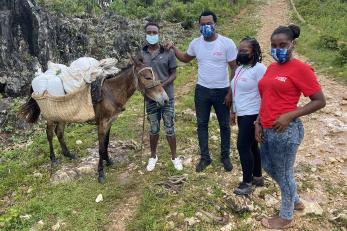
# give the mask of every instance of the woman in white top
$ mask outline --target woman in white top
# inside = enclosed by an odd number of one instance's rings
[[[243,174],[243,180],[240,184],[234,191],[235,194],[242,195],[247,195],[251,193],[252,185],[259,186],[264,186],[261,169],[261,163],[258,145],[255,139],[255,128],[254,121],[256,121],[259,112],[260,104],[260,97],[258,89],[258,82],[263,76],[266,70],[265,64],[260,63],[262,59],[260,46],[256,39],[248,37],[241,40],[239,48],[238,55],[236,60],[238,67],[235,72],[235,75],[231,82],[232,95],[233,99],[233,113],[231,113],[231,124],[235,125],[235,118],[237,115],[237,122],[239,129],[237,141],[237,148],[239,153]]]

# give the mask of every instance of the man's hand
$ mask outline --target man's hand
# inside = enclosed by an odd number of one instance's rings
[[[232,102],[232,94],[230,88],[229,90],[226,96],[225,95],[224,104],[229,108],[231,108]]]
[[[230,125],[234,126],[235,124],[236,126],[236,113],[232,113],[234,112],[230,113]]]
[[[171,42],[168,42],[163,45],[165,49],[171,50],[169,49],[175,49],[175,47],[174,43],[170,41]]]
[[[259,122],[256,122],[255,125],[255,138],[258,143],[262,143],[264,142],[263,138],[264,140],[263,135],[263,130]]]
[[[284,132],[288,126],[290,122],[292,122],[294,118],[293,117],[290,112],[289,113],[283,114],[275,121],[274,121],[273,125],[273,129],[277,132]]]

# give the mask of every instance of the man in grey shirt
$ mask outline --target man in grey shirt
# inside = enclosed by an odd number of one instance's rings
[[[169,103],[161,107],[155,102],[147,98],[146,99],[146,108],[147,116],[150,126],[150,140],[151,156],[149,159],[147,167],[147,171],[153,171],[158,160],[157,151],[157,146],[159,138],[160,126],[161,117],[163,120],[165,130],[166,137],[170,147],[172,156],[172,162],[176,170],[182,170],[183,168],[181,161],[176,155],[176,136],[174,124],[175,115],[174,108],[174,89],[173,82],[176,77],[176,58],[174,53],[166,49],[159,44],[159,26],[155,23],[150,22],[145,25],[147,46],[146,44],[141,51],[143,61],[146,65],[151,66],[161,81],[164,88],[169,98]]]

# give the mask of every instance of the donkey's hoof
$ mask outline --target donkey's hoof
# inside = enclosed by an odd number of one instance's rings
[[[75,154],[70,152],[66,153],[63,155],[71,160],[76,160],[77,158]]]
[[[98,176],[98,181],[100,184],[104,184],[105,182],[105,177],[103,176]]]
[[[59,161],[55,159],[51,161],[52,168],[53,167],[57,167],[59,165]]]
[[[108,159],[107,161],[106,159],[106,165],[108,166],[112,166],[114,163],[112,159]]]

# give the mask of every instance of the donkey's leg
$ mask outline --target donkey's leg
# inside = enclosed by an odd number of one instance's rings
[[[65,123],[63,122],[58,122],[58,123],[55,129],[55,132],[58,138],[63,154],[65,157],[69,157],[71,159],[76,159],[76,156],[68,150],[68,149],[65,142],[64,137],[64,133]]]
[[[55,157],[54,149],[53,145],[54,127],[55,125],[53,121],[47,121],[46,131],[47,137],[49,144],[50,155],[50,159],[53,165],[57,165],[58,163],[58,162]]]
[[[103,160],[106,159],[106,146],[105,148],[106,141],[105,143],[106,135],[106,129],[107,129],[105,121],[104,121],[105,119],[101,120],[103,121],[99,121],[98,126],[98,132],[99,150],[99,154],[98,173],[98,179],[99,183],[104,183],[105,179],[104,171]]]
[[[108,150],[110,132],[111,128],[109,128],[106,133],[105,139],[104,140],[105,154],[104,158],[105,157],[106,164],[109,166],[113,165],[113,162],[111,158],[109,157]]]

